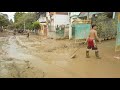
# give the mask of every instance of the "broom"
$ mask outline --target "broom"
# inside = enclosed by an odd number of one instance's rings
[[[80,50],[80,47],[75,50],[77,51],[74,51],[74,52],[71,57],[71,58],[75,58],[76,56],[76,52]],[[83,44],[86,44],[84,41]]]

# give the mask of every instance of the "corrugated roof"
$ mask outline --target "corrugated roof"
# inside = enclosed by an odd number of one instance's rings
[[[78,15],[74,15],[72,16],[70,17],[72,18],[78,18]]]
[[[83,17],[88,15],[88,12],[81,12],[79,16],[79,17]],[[89,12],[89,17],[92,17],[93,14],[103,13],[105,12]]]
[[[70,17],[74,18],[87,16],[88,14],[88,12],[71,12],[71,13]],[[104,13],[102,12],[89,12],[89,17],[91,18],[93,14]]]
[[[73,17],[71,16],[79,15],[81,13],[79,12],[70,12],[70,16]]]
[[[81,12],[79,15],[79,17],[87,16],[88,12]]]

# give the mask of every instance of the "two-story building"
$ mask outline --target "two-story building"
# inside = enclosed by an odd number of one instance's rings
[[[60,38],[67,36],[69,36],[68,32],[69,34],[69,13],[67,12],[47,12],[46,15],[47,20],[48,24],[48,37],[55,38],[62,37]]]

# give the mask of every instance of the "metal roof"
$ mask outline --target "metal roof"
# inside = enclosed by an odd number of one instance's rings
[[[88,12],[81,12],[79,15],[79,17],[83,17],[88,15]],[[105,12],[89,12],[89,17],[92,17],[93,14],[103,13]]]

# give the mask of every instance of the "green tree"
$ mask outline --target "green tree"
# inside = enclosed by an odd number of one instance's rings
[[[4,26],[5,27],[9,25],[9,20],[7,16],[5,15],[7,14],[1,14],[0,17],[0,27]]]
[[[11,23],[9,24],[13,24],[13,20],[11,18],[9,22]]]
[[[20,17],[21,17],[26,13],[22,12],[16,12],[14,16],[14,20],[15,22],[19,21]]]
[[[36,34],[38,34],[38,30],[42,27],[40,27],[40,23],[37,21],[36,20],[33,24],[33,28],[35,29]]]
[[[19,29],[23,29],[24,27],[24,22],[25,24],[25,28],[27,29],[31,29],[29,30],[33,29],[33,22],[37,21],[41,15],[45,15],[47,13],[45,12],[28,12],[30,13],[17,12],[16,14],[15,12],[14,20],[15,18],[14,22],[15,20],[14,26],[15,24],[15,27]]]
[[[102,38],[106,38],[110,36],[111,37],[115,37],[115,34],[117,30],[117,22],[116,18],[114,19],[112,19],[112,15],[111,14],[106,12],[106,13],[101,14],[97,16],[94,20],[92,24],[96,24],[98,28],[97,31],[98,31],[98,35]]]
[[[33,24],[34,29],[38,29],[36,30],[40,29],[40,23],[37,21],[36,20]]]
[[[23,15],[22,19],[23,21],[21,22],[25,22],[26,29],[32,29],[32,24],[35,20],[36,22],[36,17],[34,13],[28,13],[24,15]]]
[[[25,13],[20,16],[15,23],[15,27],[21,29],[23,29],[24,25],[25,22],[25,28],[28,29],[32,29],[32,24],[35,20],[36,22],[36,14],[32,12],[28,12],[30,13]],[[19,16],[19,15],[18,14],[18,16]]]
[[[15,27],[12,23],[12,25],[8,25],[7,28],[7,29],[11,30],[15,29]]]

